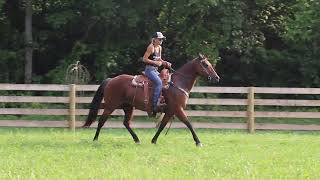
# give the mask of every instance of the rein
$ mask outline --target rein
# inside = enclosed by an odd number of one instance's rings
[[[171,71],[180,75],[183,77],[188,78],[186,79],[190,79],[194,77],[192,76],[186,75],[182,73],[177,71],[171,67],[170,68]],[[171,81],[170,84],[174,87],[180,90],[181,91],[189,98],[189,92],[188,92],[185,90],[177,86]],[[200,61],[200,66],[201,66],[208,76],[208,77],[209,82],[212,78],[209,73],[207,69],[203,66],[201,62]]]
[[[183,76],[184,77],[188,78],[189,79],[194,77],[187,75],[186,75],[182,73],[177,71],[171,67],[170,66],[170,70],[173,72]]]
[[[174,87],[181,91],[185,94],[188,99],[189,97],[189,93],[185,90],[177,86],[171,81],[170,80],[169,84]],[[184,77],[188,78],[189,79],[194,77],[190,76],[189,76],[177,71],[171,67],[170,66],[170,70],[173,72],[183,76]],[[208,80],[211,80],[212,78],[209,74],[209,73],[206,68],[201,64],[203,63],[200,63],[201,66],[205,71],[208,75]],[[169,127],[166,132],[165,135],[167,135],[171,127],[172,123],[174,119],[174,118],[169,120],[171,121]]]
[[[189,92],[188,92],[180,87],[177,86],[171,81],[169,82],[171,86],[183,92],[187,97],[188,99],[189,97]],[[173,72],[183,76],[183,77],[187,77],[189,79],[194,77],[188,76],[186,75],[177,71],[171,67],[170,66],[170,70]]]

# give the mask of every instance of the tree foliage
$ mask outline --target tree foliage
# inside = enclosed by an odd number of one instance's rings
[[[313,0],[239,0],[235,1],[221,0],[152,0],[148,1],[138,0],[44,0],[33,0],[33,32],[34,48],[33,83],[63,83],[66,69],[69,65],[79,60],[88,68],[92,77],[91,82],[95,83],[107,77],[112,77],[121,73],[135,74],[142,70],[144,65],[139,59],[143,54],[150,40],[151,34],[156,31],[161,31],[168,37],[164,44],[164,58],[172,62],[175,69],[194,57],[200,52],[206,54],[213,63],[217,63],[217,70],[222,77],[220,85],[227,86],[292,86],[315,87],[320,85],[319,71],[320,67],[319,55],[320,39],[320,2]],[[8,1],[0,0],[0,32],[1,82],[14,83],[22,83],[24,78],[24,14],[25,2],[21,0],[12,0]]]

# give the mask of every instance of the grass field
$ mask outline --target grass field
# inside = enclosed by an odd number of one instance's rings
[[[255,135],[248,134],[244,131],[226,130],[197,130],[200,139],[205,147],[197,148],[194,144],[191,134],[185,129],[171,129],[167,136],[161,135],[156,146],[149,142],[155,133],[155,129],[148,130],[138,129],[136,131],[141,141],[140,145],[135,145],[126,129],[103,129],[98,142],[92,142],[95,129],[77,130],[74,134],[65,129],[15,128],[0,128],[0,179],[320,179],[320,132],[296,132],[258,131]]]

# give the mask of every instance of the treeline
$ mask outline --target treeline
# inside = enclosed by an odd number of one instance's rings
[[[320,87],[320,3],[316,0],[148,0],[32,0],[32,13],[33,58],[32,79],[33,83],[64,83],[67,67],[78,60],[89,69],[91,76],[91,83],[98,83],[105,78],[124,73],[135,74],[143,69],[143,64],[139,59],[143,54],[153,32],[161,31],[168,37],[163,45],[165,58],[173,63],[175,69],[201,52],[210,57],[211,61],[217,63],[216,69],[222,78],[220,86],[250,86]],[[23,83],[25,67],[25,14],[26,2],[31,0],[0,0],[0,83]]]

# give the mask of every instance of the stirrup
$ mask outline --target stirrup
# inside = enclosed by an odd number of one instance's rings
[[[157,108],[153,108],[153,112],[157,112],[155,113],[160,112],[164,112],[167,105],[166,103],[158,103],[156,107]]]

